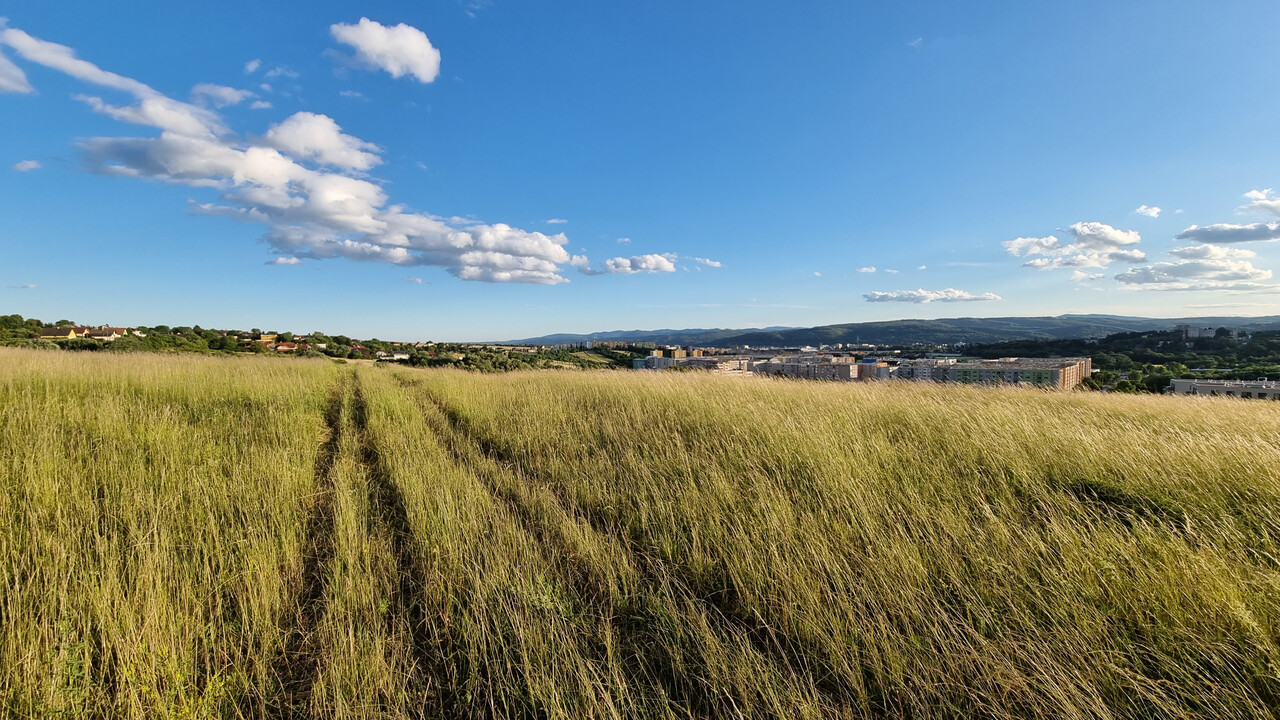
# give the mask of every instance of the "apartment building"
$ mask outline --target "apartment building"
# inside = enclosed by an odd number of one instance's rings
[[[793,361],[789,360],[783,361],[772,360],[767,362],[756,363],[752,368],[753,372],[766,375],[792,378],[837,381],[851,381],[859,378],[859,365],[850,363],[828,363]]]
[[[1166,392],[1170,394],[1185,395],[1220,396],[1261,399],[1280,400],[1280,382],[1263,380],[1248,381],[1181,379],[1174,379]]]
[[[1002,358],[998,360],[985,360],[955,363],[946,369],[946,381],[969,384],[1026,384],[1064,390],[1073,389],[1092,374],[1091,358]]]

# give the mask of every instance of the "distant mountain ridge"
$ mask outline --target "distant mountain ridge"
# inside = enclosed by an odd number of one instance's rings
[[[779,332],[800,329],[786,326],[772,326],[763,328],[735,329],[669,329],[647,330],[621,330],[579,334],[562,333],[518,340],[507,341],[499,344],[548,345],[580,343],[590,341],[612,341],[653,342],[657,344],[708,345],[719,342],[723,338],[758,332]]]
[[[1249,317],[1210,316],[1166,319],[1099,314],[1066,314],[1055,316],[977,318],[968,317],[927,320],[914,319],[840,324],[803,328],[774,327],[758,329],[623,330],[583,334],[557,334],[511,341],[507,344],[544,345],[608,340],[703,346],[721,346],[788,347],[842,343],[847,344],[977,343],[1027,339],[1056,339],[1100,337],[1115,333],[1174,329],[1175,325],[1186,324],[1198,327],[1226,327],[1245,330],[1280,330],[1280,315]]]

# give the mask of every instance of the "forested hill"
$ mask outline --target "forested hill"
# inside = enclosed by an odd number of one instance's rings
[[[610,340],[651,341],[660,344],[735,346],[741,345],[786,347],[842,343],[913,344],[985,343],[1029,339],[1095,338],[1117,333],[1171,329],[1180,323],[1200,327],[1225,327],[1244,330],[1280,329],[1280,316],[1248,317],[1201,317],[1168,319],[1105,315],[1061,315],[1040,317],[952,318],[932,320],[904,320],[840,324],[805,328],[768,328],[760,330],[687,330],[617,331],[573,335],[561,334],[515,341],[521,344],[547,344]]]

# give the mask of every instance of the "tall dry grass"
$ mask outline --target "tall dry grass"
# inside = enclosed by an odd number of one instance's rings
[[[1275,717],[1280,698],[1280,402],[1052,393],[1026,389],[751,381],[690,374],[516,373],[500,376],[346,366],[265,358],[111,357],[0,351],[0,614],[0,709],[16,717],[535,717],[539,718],[830,717]]]
[[[497,378],[422,372],[411,381],[489,455],[515,467],[526,482],[546,489],[577,518],[655,562],[734,628],[764,647],[776,664],[815,678],[824,707],[853,714],[1106,717],[1270,716],[1280,703],[1280,575],[1277,564],[1280,529],[1280,405],[1220,400],[1047,393],[1028,389],[754,382],[696,376],[516,374]]]
[[[0,708],[14,717],[218,717],[234,714],[251,687],[269,687],[294,579],[300,574],[302,533],[317,449],[323,434],[321,407],[332,370],[324,364],[44,353],[0,349],[0,548]]]

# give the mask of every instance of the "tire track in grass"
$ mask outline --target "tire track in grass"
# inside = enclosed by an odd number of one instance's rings
[[[402,493],[368,428],[368,407],[358,374],[354,381],[352,414],[358,447],[358,459],[368,479],[369,500],[373,515],[388,533],[398,575],[391,600],[392,611],[403,619],[408,627],[414,666],[408,689],[421,717],[452,718],[466,716],[458,692],[459,678],[466,677],[465,655],[459,652],[447,653],[453,660],[450,665],[440,645],[455,645],[450,638],[438,636],[429,623],[424,594],[427,583],[422,549],[414,534]]]
[[[694,679],[671,672],[679,663],[661,644],[653,642],[652,631],[660,621],[654,607],[629,600],[620,607],[614,605],[607,578],[582,559],[580,553],[559,527],[538,516],[523,498],[494,479],[493,474],[505,472],[501,465],[488,456],[471,452],[463,444],[470,441],[461,439],[446,421],[444,430],[428,419],[427,425],[454,464],[476,479],[489,495],[495,499],[501,512],[532,540],[540,555],[551,567],[567,566],[566,583],[579,601],[588,606],[609,625],[611,632],[627,650],[629,657],[639,662],[649,677],[658,677],[668,699],[674,700],[679,708],[702,717],[717,717],[718,699],[706,691],[714,684],[702,677]],[[638,697],[646,697],[645,688],[637,684],[635,675],[625,679],[628,686]],[[595,649],[603,655],[607,650],[601,646]]]
[[[324,413],[328,437],[319,447],[314,470],[313,501],[304,525],[302,582],[292,604],[295,609],[292,627],[274,664],[274,674],[279,683],[274,696],[265,701],[265,716],[273,718],[309,717],[311,693],[323,663],[322,650],[314,645],[314,634],[326,611],[325,589],[335,550],[334,472],[342,440],[342,418],[346,400],[346,377],[340,377],[331,389]]]
[[[402,387],[417,390],[446,421],[451,435],[440,439],[455,461],[465,466],[471,462],[470,450],[516,476],[548,490],[566,516],[585,522],[595,533],[619,541],[635,561],[638,574],[649,585],[669,584],[678,596],[701,607],[707,619],[725,635],[744,637],[756,652],[778,664],[784,675],[814,690],[828,709],[840,713],[862,703],[877,711],[888,712],[892,706],[875,677],[863,667],[863,697],[824,668],[815,667],[815,660],[823,660],[825,652],[768,624],[754,608],[747,608],[722,561],[715,581],[695,587],[688,577],[658,557],[650,544],[596,512],[571,500],[549,483],[532,481],[521,463],[488,438],[474,432],[459,413],[420,384],[399,376]],[[638,658],[651,668],[675,667],[671,656],[653,656],[653,643],[637,636],[654,618],[654,609],[634,602],[621,617],[611,617],[615,632],[625,640],[632,639]],[[666,690],[676,690],[687,708],[702,716],[715,716],[724,710],[717,704],[724,699],[706,692],[711,685],[706,678],[666,678]],[[545,541],[554,533],[515,494],[482,477],[490,492],[504,504],[534,540]],[[580,580],[593,574],[571,553],[561,547],[551,548],[573,564],[574,576]],[[577,590],[597,590],[588,586]]]

